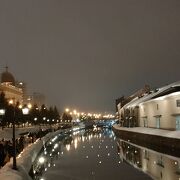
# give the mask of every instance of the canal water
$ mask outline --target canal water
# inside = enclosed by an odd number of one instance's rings
[[[96,129],[83,130],[74,132],[67,133],[63,133],[56,136],[47,143],[44,146],[36,161],[32,167],[31,172],[31,176],[36,180],[103,180],[137,180],[144,180],[153,179],[145,173],[149,165],[142,166],[142,161],[140,158],[145,154],[149,154],[146,152],[142,153],[140,147],[133,147],[133,145],[119,139],[117,139],[111,129],[103,128],[100,129],[96,128]],[[164,176],[162,169],[159,173],[160,173],[160,177]],[[140,169],[142,168],[145,169],[144,172]],[[146,159],[150,158],[150,153],[149,155]],[[153,158],[152,162],[155,160]],[[175,164],[175,160],[173,163]]]

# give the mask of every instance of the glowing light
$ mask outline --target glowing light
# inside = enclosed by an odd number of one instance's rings
[[[13,104],[15,102],[12,100],[13,99],[9,100],[9,104]]]
[[[0,109],[0,115],[4,115],[5,113],[5,109]]]
[[[67,151],[70,151],[70,144],[67,144],[66,147]]]
[[[55,150],[58,146],[57,142],[54,146],[54,148]]]
[[[32,108],[32,104],[29,103],[27,106],[30,110]]]
[[[25,115],[29,114],[29,109],[26,107],[22,109],[23,114]]]
[[[19,109],[22,109],[22,105],[19,105]]]
[[[44,157],[40,157],[39,159],[39,163],[42,164],[45,162],[45,158]]]
[[[66,108],[65,111],[68,112],[69,112],[69,108]]]
[[[76,138],[74,141],[74,148],[77,149],[78,141]]]

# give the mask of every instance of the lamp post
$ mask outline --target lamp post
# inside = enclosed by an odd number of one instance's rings
[[[22,110],[23,115],[28,115],[29,113],[29,108],[25,106]]]
[[[15,170],[17,170],[16,155],[16,146],[15,131],[15,107],[14,102],[15,101],[11,100],[10,99],[9,104],[12,105],[13,109],[13,124],[12,122],[13,128],[13,139],[12,137],[13,145],[13,167],[11,167]]]
[[[2,128],[3,131],[3,117],[5,114],[5,109],[0,109],[0,116],[2,116],[1,122]]]

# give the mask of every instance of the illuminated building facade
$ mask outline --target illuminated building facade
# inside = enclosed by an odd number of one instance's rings
[[[122,125],[128,127],[132,127],[136,126],[152,128],[164,129],[173,130],[180,130],[180,82],[175,82],[175,83],[168,85],[150,92],[147,94],[145,94],[141,97],[136,97],[133,99],[128,103],[122,106],[121,105],[121,104],[118,105],[118,109],[120,117],[120,121],[123,122]]]
[[[23,92],[22,88],[18,87],[18,86],[13,75],[9,72],[8,71],[8,67],[6,67],[6,71],[1,74],[1,80],[0,89],[0,93],[3,92],[5,93],[5,98],[6,96],[7,100],[13,99],[15,102],[19,102],[22,103],[23,101]]]

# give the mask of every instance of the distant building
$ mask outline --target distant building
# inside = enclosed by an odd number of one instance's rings
[[[36,92],[34,92],[30,98],[31,98],[31,99],[32,104],[36,104],[39,108],[40,107],[44,104],[45,104],[45,97],[42,93]]]
[[[13,101],[18,102],[22,103],[23,101],[23,92],[22,88],[18,87],[15,80],[14,76],[9,72],[8,71],[8,67],[6,67],[6,71],[1,74],[0,92],[0,93],[3,92],[5,93],[5,98],[6,96],[7,100],[15,100]]]
[[[155,90],[153,91],[149,91],[149,93],[146,93],[139,97],[139,96],[134,97],[131,101],[127,103],[122,106],[118,106],[118,110],[120,115],[120,121],[122,122],[122,126],[131,127],[139,126],[141,127],[156,128],[174,130],[180,130],[180,82],[176,82],[171,84]]]

